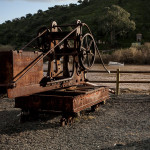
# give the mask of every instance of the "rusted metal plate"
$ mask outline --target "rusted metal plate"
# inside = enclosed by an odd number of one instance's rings
[[[0,94],[5,88],[5,92],[7,88],[7,93],[9,98],[12,98],[16,96],[20,96],[21,92],[23,95],[27,92],[24,90],[23,90],[25,86],[25,89],[32,91],[34,89],[27,89],[28,85],[30,87],[37,85],[39,85],[43,77],[43,60],[42,60],[35,66],[32,69],[27,75],[23,77],[16,83],[16,87],[11,87],[12,84],[14,79],[18,73],[19,73],[25,68],[42,53],[40,52],[34,52],[16,51],[7,51],[5,52],[0,52]]]
[[[29,96],[16,98],[15,101],[15,105],[17,108],[28,109],[34,109],[59,111],[66,112],[78,112],[83,110],[92,106],[108,99],[109,99],[108,87],[91,87],[87,88],[85,85],[79,86],[77,86],[78,91],[80,88],[82,93],[82,94],[77,91],[77,93],[74,89],[71,94],[69,90],[68,92],[66,87],[64,92],[61,88],[61,90],[55,90],[37,94]]]
[[[39,52],[25,52],[21,51],[17,52],[18,51],[13,51],[13,77],[14,77],[19,73],[26,67],[42,53]],[[25,86],[30,85],[39,84],[39,83],[43,77],[43,60],[41,60],[37,65],[33,67],[31,71],[25,76],[20,79],[17,83],[17,87]]]
[[[41,52],[32,52],[14,51],[9,51],[5,52],[0,52],[0,86],[9,86],[9,84],[11,84],[15,76],[31,63],[40,53]],[[39,83],[40,81],[43,77],[43,61],[41,60],[30,72],[17,83],[17,87],[18,87],[35,84]]]

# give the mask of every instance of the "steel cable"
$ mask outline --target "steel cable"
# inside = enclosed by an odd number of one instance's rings
[[[107,69],[103,61],[100,51],[99,51],[96,43],[94,38],[93,37],[96,48],[96,50],[98,54],[104,68],[109,74],[110,72],[111,71]],[[91,31],[87,24],[83,23],[82,25],[87,27],[91,35],[93,36]]]

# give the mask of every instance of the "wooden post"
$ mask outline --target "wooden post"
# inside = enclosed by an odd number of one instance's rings
[[[119,86],[120,78],[120,69],[117,69],[116,80],[116,95],[118,96],[120,92]]]

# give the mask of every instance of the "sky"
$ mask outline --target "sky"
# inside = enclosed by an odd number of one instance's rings
[[[77,3],[77,0],[0,0],[0,24],[8,20],[13,20],[11,19],[18,18],[24,16],[29,13],[33,14],[37,12],[39,9],[43,10],[43,11],[48,9],[48,7],[52,7],[56,5],[64,5],[72,3]]]

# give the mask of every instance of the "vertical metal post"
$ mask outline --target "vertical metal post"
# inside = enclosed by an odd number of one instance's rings
[[[120,79],[120,69],[117,69],[116,80],[116,95],[118,96],[120,93],[119,85]]]

